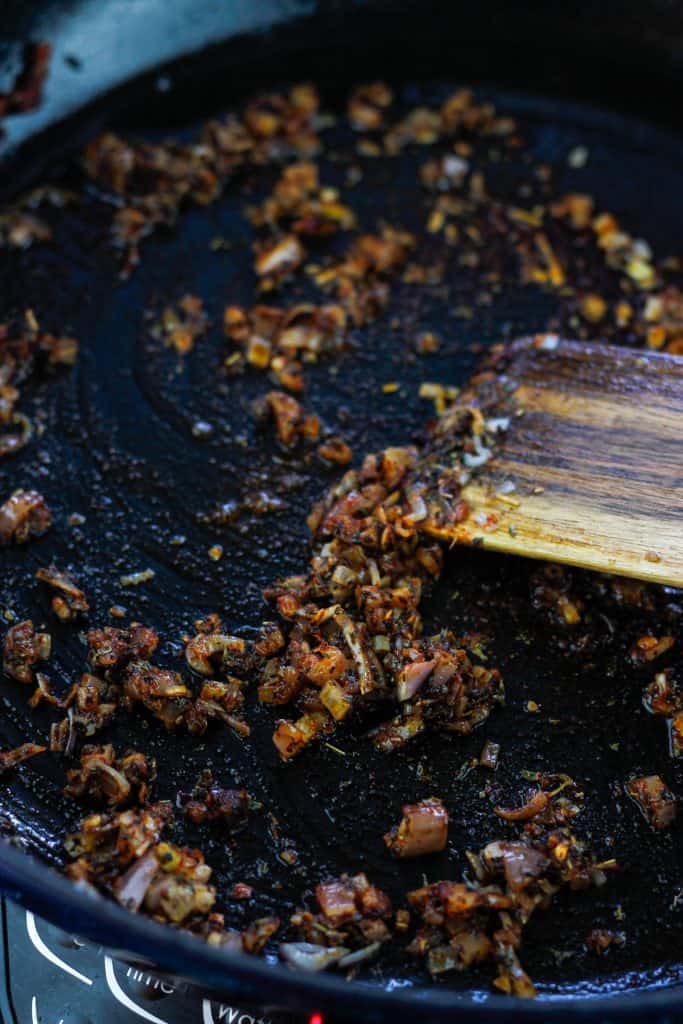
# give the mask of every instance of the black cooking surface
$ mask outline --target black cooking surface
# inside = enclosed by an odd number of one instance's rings
[[[73,334],[82,345],[75,369],[40,379],[24,389],[24,407],[43,431],[28,448],[0,467],[0,494],[28,485],[42,491],[54,513],[54,528],[37,543],[3,552],[0,613],[49,625],[54,653],[47,670],[59,693],[84,669],[85,644],[77,629],[57,626],[35,571],[50,562],[73,569],[90,597],[90,623],[119,625],[108,613],[113,604],[125,606],[127,619],[154,625],[162,637],[158,662],[182,668],[182,637],[203,614],[218,610],[230,629],[248,631],[270,616],[259,591],[272,577],[304,570],[308,555],[306,511],[337,474],[314,458],[284,455],[252,417],[251,402],[270,386],[257,370],[232,378],[221,366],[230,349],[220,327],[225,304],[253,304],[252,229],[242,211],[270,192],[276,170],[246,171],[215,204],[183,213],[177,228],[143,242],[141,266],[125,281],[107,239],[108,216],[96,196],[47,214],[56,240],[1,261],[2,320],[33,307],[44,329]],[[220,729],[200,738],[167,734],[158,722],[121,713],[106,739],[153,753],[159,764],[158,796],[174,800],[208,766],[222,784],[244,785],[261,805],[246,832],[231,840],[209,828],[175,827],[174,841],[200,846],[215,871],[220,907],[234,925],[273,912],[285,919],[321,877],[360,869],[395,898],[426,880],[461,877],[467,851],[505,833],[492,804],[519,802],[522,771],[566,772],[584,785],[587,804],[576,826],[602,857],[616,857],[623,869],[602,889],[559,899],[554,909],[533,919],[521,958],[543,993],[607,991],[665,983],[678,976],[680,915],[675,899],[681,884],[680,824],[664,834],[653,834],[620,788],[632,772],[660,772],[676,793],[683,792],[683,771],[668,755],[664,723],[645,712],[640,695],[654,668],[634,669],[620,651],[629,644],[597,643],[587,661],[550,643],[547,626],[530,607],[532,564],[479,552],[455,551],[426,609],[426,622],[484,634],[485,656],[505,675],[507,702],[470,738],[431,736],[391,757],[374,752],[364,720],[286,766],[280,762],[270,739],[276,715],[248,695],[249,742]],[[420,380],[462,384],[484,349],[500,339],[542,330],[560,316],[561,299],[509,282],[469,319],[461,308],[472,304],[475,274],[437,237],[430,236],[410,259],[448,262],[443,283],[433,286],[396,284],[386,313],[354,334],[355,348],[338,360],[307,367],[305,403],[348,440],[356,455],[415,438],[432,409],[417,397]],[[538,163],[555,164],[556,191],[588,191],[634,235],[648,238],[659,256],[675,255],[680,247],[683,148],[667,134],[582,108],[509,94],[494,95],[500,113],[517,115],[527,148],[486,169],[489,192],[510,201]],[[407,152],[397,160],[357,157],[349,130],[340,125],[326,133],[320,180],[337,186],[370,231],[382,220],[422,234],[430,199],[415,185],[417,168],[433,151]],[[54,865],[62,863],[61,836],[82,814],[61,796],[65,776],[61,759],[46,755],[21,768],[2,786],[1,803],[5,829]],[[381,836],[398,818],[401,804],[439,794],[450,811],[449,844],[445,854],[402,864],[388,859]],[[150,328],[163,308],[187,292],[202,296],[213,327],[182,360],[152,337]],[[27,688],[3,678],[2,747],[47,737],[53,713],[26,709]],[[370,983],[430,983],[397,945],[363,976]],[[626,610],[594,629],[604,640],[611,629],[632,640],[657,625],[637,610]],[[626,943],[600,959],[582,944],[593,926],[624,931]],[[267,514],[243,511],[228,523],[211,522],[216,508],[266,494]],[[481,768],[467,769],[487,737],[502,744],[501,766],[493,778]],[[440,985],[488,992],[490,971],[440,978]],[[416,356],[415,336],[433,329],[444,343],[436,356]],[[656,602],[669,630],[680,614],[677,594],[658,592]],[[405,88],[404,104],[444,97],[448,87]],[[283,293],[287,302],[319,295],[302,274]],[[151,568],[155,577],[139,587],[121,588],[120,576]],[[254,897],[246,906],[227,897],[236,880],[253,886]],[[589,152],[585,167],[571,168],[566,158],[579,145]],[[347,187],[349,165],[362,166],[362,183]],[[80,187],[80,171],[72,166],[65,180]],[[225,552],[217,563],[207,553],[218,543]],[[335,252],[335,241],[322,244],[320,257]],[[147,126],[150,139],[164,134]]]

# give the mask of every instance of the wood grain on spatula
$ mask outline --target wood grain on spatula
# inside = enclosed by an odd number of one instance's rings
[[[449,540],[683,587],[683,358],[541,336],[513,344],[500,377],[510,426],[492,447],[492,455],[460,492],[472,511],[464,522],[443,526],[429,520],[423,524],[428,532]]]

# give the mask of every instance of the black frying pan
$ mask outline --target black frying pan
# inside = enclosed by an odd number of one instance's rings
[[[533,923],[523,963],[553,1004],[521,1005],[490,995],[486,971],[433,982],[396,947],[352,986],[333,976],[307,978],[264,961],[228,958],[185,936],[86,896],[41,864],[62,864],[61,834],[79,818],[79,808],[62,799],[63,765],[47,756],[17,771],[2,787],[2,825],[13,841],[0,847],[0,881],[9,894],[62,927],[244,1000],[386,1017],[396,1014],[425,1020],[515,1014],[617,1016],[672,1013],[683,1004],[679,981],[679,912],[670,907],[682,873],[677,830],[653,836],[617,787],[634,770],[660,772],[681,793],[683,774],[668,758],[663,728],[640,707],[640,693],[649,673],[629,669],[608,644],[596,645],[590,661],[547,643],[547,628],[530,607],[532,565],[479,553],[455,553],[425,612],[428,620],[486,633],[507,682],[508,706],[466,739],[432,738],[401,754],[380,757],[367,739],[368,721],[336,735],[339,752],[322,746],[285,767],[270,742],[274,715],[250,700],[251,743],[219,730],[198,741],[122,715],[110,738],[154,752],[160,767],[159,797],[172,799],[209,764],[219,779],[245,785],[265,809],[229,851],[216,833],[179,829],[174,838],[204,848],[223,893],[236,878],[255,886],[249,909],[229,906],[232,921],[278,912],[284,920],[321,877],[361,869],[396,898],[427,878],[460,877],[466,851],[501,834],[480,772],[461,771],[490,736],[506,753],[495,781],[501,794],[515,800],[521,770],[565,771],[584,782],[588,801],[580,823],[598,848],[613,850],[624,869],[605,889],[573,898]],[[259,589],[274,576],[302,570],[307,558],[306,511],[335,475],[312,461],[285,458],[253,422],[249,408],[267,382],[257,374],[231,380],[217,371],[226,348],[218,327],[225,302],[251,303],[253,290],[244,203],[267,193],[274,172],[248,174],[216,204],[184,215],[176,230],[145,242],[141,266],[127,282],[118,282],[116,258],[106,241],[106,215],[96,198],[51,214],[57,242],[0,261],[3,317],[33,306],[47,329],[70,331],[84,342],[80,364],[69,374],[39,381],[27,392],[28,410],[45,424],[45,433],[0,471],[1,493],[19,485],[39,488],[55,512],[56,529],[25,549],[4,551],[0,603],[37,622],[50,619],[48,597],[33,580],[35,569],[52,561],[75,568],[87,587],[93,622],[104,622],[113,602],[160,630],[161,662],[177,665],[182,634],[198,615],[218,609],[231,628],[253,628],[266,614]],[[671,130],[681,57],[676,14],[653,5],[645,45],[640,22],[615,7],[506,11],[490,4],[468,12],[411,4],[323,5],[321,11],[277,8],[280,29],[239,39],[173,65],[159,89],[157,73],[123,86],[129,75],[231,33],[230,17],[180,3],[173,12],[143,4],[148,22],[126,27],[128,46],[113,47],[100,69],[92,56],[80,70],[59,70],[41,111],[10,123],[2,187],[7,192],[40,171],[78,185],[80,171],[62,156],[101,122],[154,138],[173,130],[191,135],[201,118],[250,91],[290,78],[316,80],[332,109],[355,79],[389,76],[408,106],[444,96],[439,77],[475,78],[503,112],[517,116],[535,159],[562,165],[567,187],[589,191],[665,254],[680,245],[683,147]],[[307,400],[328,425],[341,429],[357,454],[415,437],[427,413],[416,394],[419,379],[463,382],[481,349],[502,337],[541,330],[556,313],[553,298],[509,287],[474,321],[451,316],[471,287],[465,271],[454,269],[447,292],[398,288],[388,314],[360,332],[333,379],[326,363],[308,371]],[[403,801],[439,793],[453,810],[448,850],[427,862],[389,862],[381,841]],[[370,161],[352,202],[369,228],[381,217],[419,231],[426,212],[412,185],[421,153],[396,165]],[[145,309],[157,310],[186,291],[201,295],[216,326],[177,372],[177,361],[150,338]],[[101,11],[47,5],[41,13],[56,34],[58,62],[85,40],[102,40],[115,29]],[[4,680],[3,748],[48,733],[50,713],[27,714],[25,689]],[[246,491],[264,490],[282,504],[267,516],[242,515],[234,524],[211,525],[203,515]],[[84,648],[77,634],[50,622],[56,652],[49,669],[59,689],[83,670]],[[586,954],[582,940],[593,926],[610,926],[620,904],[627,945],[602,961]],[[446,341],[439,355],[423,361],[411,355],[417,330],[435,329]],[[652,625],[652,615],[615,609],[611,627],[631,637]],[[655,613],[667,629],[680,614],[678,595],[659,591]],[[121,591],[114,582],[124,573],[148,567],[157,575],[143,588]],[[566,153],[585,145],[592,157],[582,173],[566,167]],[[17,33],[43,34],[23,5],[17,5]],[[497,189],[514,189],[521,167],[502,171]],[[335,183],[341,165],[324,157],[320,177]],[[599,111],[585,97],[637,114],[639,119]],[[199,419],[213,424],[213,435],[200,441],[191,428]],[[294,869],[279,856],[293,846],[299,854]],[[217,235],[234,243],[228,250],[210,251]],[[217,564],[206,553],[215,542],[226,552]],[[540,717],[524,712],[529,698],[542,704]],[[282,838],[275,839],[266,812],[276,814]],[[402,384],[393,396],[380,393],[387,380]],[[84,514],[85,524],[69,529],[67,516]],[[296,284],[286,297],[306,296],[306,285]],[[628,65],[640,53],[637,85]],[[95,17],[99,34],[88,36],[88,18]],[[178,533],[188,538],[180,548],[168,543]]]

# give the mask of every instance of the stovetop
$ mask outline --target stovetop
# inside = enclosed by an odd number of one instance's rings
[[[0,988],[0,1024],[133,1024],[144,1020],[152,1024],[304,1024],[328,1024],[317,1011],[297,1016],[279,1011],[276,1007],[251,1007],[226,1003],[207,996],[189,984],[112,958],[104,948],[80,941],[8,900],[3,899],[0,938],[4,971]]]

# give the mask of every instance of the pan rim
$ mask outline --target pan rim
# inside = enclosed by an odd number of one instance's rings
[[[683,1010],[683,986],[679,980],[650,989],[610,995],[591,995],[582,993],[554,996],[541,995],[537,1000],[524,1000],[504,995],[455,992],[451,989],[422,986],[392,990],[362,983],[348,983],[343,977],[325,974],[307,974],[255,957],[214,948],[191,935],[130,911],[73,883],[26,852],[20,852],[5,838],[0,843],[0,890],[8,898],[33,911],[53,925],[99,945],[119,959],[140,957],[162,972],[168,972],[213,995],[227,995],[240,1001],[270,1002],[279,1009],[333,1009],[335,1013],[399,1014],[398,1020],[424,1019],[425,1010],[439,1014],[439,1020],[477,1020],[508,1017],[512,1011],[517,1020],[536,1021],[546,1019],[550,1010],[554,1018],[603,1019],[605,1013],[625,1019],[641,1018],[644,1011],[665,1013]]]

